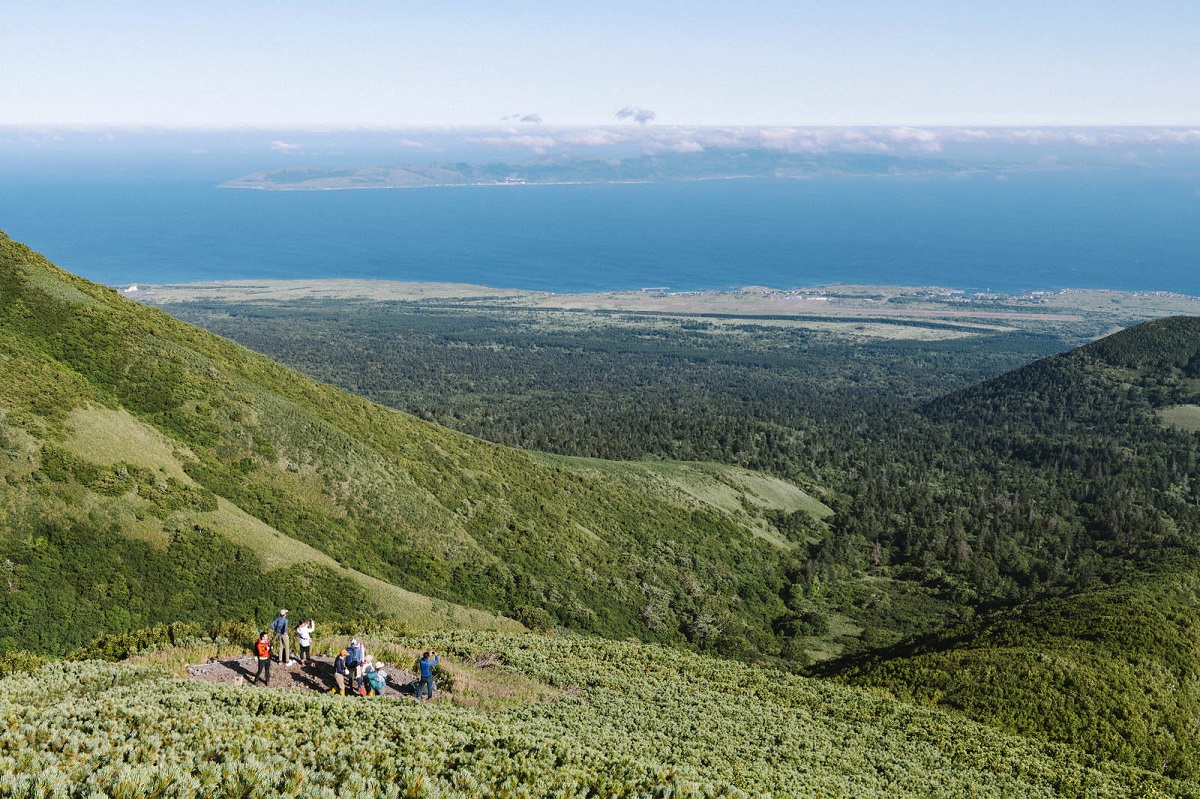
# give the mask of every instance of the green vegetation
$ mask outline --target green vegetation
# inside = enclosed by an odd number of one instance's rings
[[[514,305],[511,297],[457,299],[429,294],[421,300],[377,302],[310,298],[289,302],[196,300],[169,306],[171,311],[290,363],[311,375],[464,432],[523,448],[594,458],[713,461],[769,473],[800,488],[835,512],[831,516],[763,514],[774,529],[765,538],[797,544],[784,563],[786,613],[774,620],[777,628],[795,613],[841,614],[847,623],[787,644],[795,662],[878,645],[969,618],[976,608],[1120,579],[1144,559],[1196,551],[1196,438],[1161,425],[1157,410],[1184,405],[1195,395],[1185,361],[1171,367],[1156,352],[1158,336],[1171,337],[1182,354],[1200,348],[1200,337],[1177,318],[1178,334],[1152,325],[1106,341],[1146,366],[1132,372],[1108,369],[1087,350],[1043,361],[971,389],[973,385],[1066,346],[1113,323],[1090,310],[1080,322],[1024,326],[1024,332],[926,320],[920,323],[963,328],[967,337],[929,341],[849,337],[779,318],[739,322],[728,314],[582,313]]]
[[[1200,432],[1200,405],[1190,404],[1185,404],[1159,410],[1159,416],[1165,424],[1180,430],[1193,433]]]
[[[760,480],[726,480],[720,504],[709,503],[675,483],[632,480],[590,467],[578,468],[469,438],[318,384],[226,341],[61,271],[24,246],[5,238],[0,241],[0,437],[6,455],[0,459],[0,557],[12,566],[0,630],[0,646],[63,653],[104,631],[117,632],[180,619],[267,620],[281,603],[337,618],[386,612],[415,625],[505,626],[487,611],[507,613],[536,626],[557,626],[737,653],[779,655],[789,643],[771,624],[785,612],[784,536],[770,525],[770,514],[788,509],[801,492],[774,491],[785,503],[778,508]]]
[[[1180,796],[1200,794],[1196,605],[1200,605],[1200,439],[1190,422],[1200,399],[1200,318],[1164,318],[1052,358],[1075,334],[1053,326],[1016,332],[948,321],[926,322],[931,339],[849,336],[781,320],[457,306],[453,300],[178,306],[175,311],[334,383],[418,414],[412,417],[294,373],[242,347],[61,271],[28,249],[0,236],[0,661],[8,726],[0,735],[0,793],[166,795],[368,794],[423,795],[813,795]],[[398,657],[432,643],[461,662],[505,663],[485,679],[465,665],[447,673],[466,695],[483,680],[497,693],[427,707],[401,702],[358,703],[171,681],[150,669],[44,661],[44,655],[138,656],[158,665],[202,647],[240,646],[282,606],[373,632]],[[388,622],[409,628],[544,629],[555,636],[439,632],[389,641]],[[788,674],[811,667],[852,687]],[[181,649],[146,655],[164,640]]]
[[[568,454],[669,458],[679,453],[758,468],[801,486],[834,512],[767,513],[779,542],[793,546],[784,564],[786,611],[772,621],[792,665],[823,660],[814,673],[887,690],[901,698],[953,710],[1011,732],[1070,746],[1152,771],[1193,778],[1200,766],[1194,741],[1200,688],[1195,671],[1195,556],[1200,549],[1199,440],[1190,421],[1200,398],[1200,319],[1177,317],[1141,326],[977,384],[976,379],[1063,339],[991,332],[936,342],[852,339],[784,326],[734,329],[659,316],[592,317],[584,328],[551,313],[457,307],[447,299],[414,302],[343,305],[314,300],[284,305],[190,305],[171,308],[319,375],[467,431]],[[632,479],[672,479],[680,465],[602,462],[597,468]],[[318,337],[338,343],[325,353],[314,345]],[[711,482],[706,498],[720,502]]]
[[[0,791],[18,795],[104,791],[110,795],[199,797],[300,795],[488,797],[497,795],[931,797],[1180,797],[1200,795],[1200,785],[1089,758],[1068,747],[1030,742],[977,724],[860,691],[666,648],[591,638],[442,633],[426,637],[392,639],[405,652],[433,647],[463,672],[493,672],[496,683],[518,682],[505,699],[474,707],[459,702],[417,704],[407,698],[363,700],[173,680],[152,669],[94,663],[53,664],[0,681],[0,711],[8,721],[0,736]]]
[[[976,720],[1030,737],[1060,742],[1153,771],[1194,779],[1200,774],[1200,748],[1195,731],[1200,709],[1200,626],[1195,609],[1200,605],[1200,564],[1193,562],[1134,579],[1121,586],[1036,602],[1000,612],[930,638],[849,658],[827,666],[819,672],[854,685],[879,687],[904,700],[956,710]]]

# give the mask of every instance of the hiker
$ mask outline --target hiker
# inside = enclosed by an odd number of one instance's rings
[[[279,656],[279,662],[286,665],[290,658],[289,637],[288,633],[289,627],[287,616],[288,612],[286,608],[280,610],[278,615],[270,625],[270,629],[274,632],[277,637],[278,642],[277,649]]]
[[[311,667],[313,663],[311,656],[312,635],[315,628],[314,620],[310,619],[303,622],[297,626],[296,632],[299,649],[299,659],[302,665]]]
[[[351,692],[359,692],[361,685],[361,669],[366,657],[365,650],[358,638],[353,638],[347,649],[346,665],[349,670],[349,681]]]
[[[343,648],[334,661],[334,672],[335,688],[331,690],[341,695],[345,695],[346,683],[347,677],[350,673],[347,663],[348,651]]]
[[[439,663],[439,659],[436,652],[425,651],[418,662],[419,678],[416,694],[418,702],[421,698],[421,694],[423,689],[427,691],[427,698],[431,700],[433,697],[435,688],[432,671],[433,667]]]
[[[269,686],[272,649],[269,633],[265,630],[263,630],[255,645],[255,651],[257,658],[257,669],[251,684],[258,682],[259,678],[265,674],[263,684]]]
[[[384,670],[384,663],[373,663],[366,666],[366,679],[368,687],[368,695],[373,696],[383,696],[386,685],[387,674]]]

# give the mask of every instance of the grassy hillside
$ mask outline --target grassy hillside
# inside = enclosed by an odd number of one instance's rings
[[[1200,744],[1197,737],[1200,702],[1200,563],[1193,562],[1141,577],[1120,586],[1031,603],[925,640],[851,658],[821,670],[853,685],[879,687],[904,700],[956,710],[979,721],[1033,738],[1066,743],[1098,755],[1167,774],[1192,778],[1200,775]]]
[[[20,244],[0,236],[0,564],[9,576],[9,592],[0,596],[0,646],[66,652],[101,630],[120,631],[178,618],[267,619],[279,604],[330,616],[389,614],[421,626],[504,627],[508,622],[472,608],[513,615],[525,622],[741,652],[779,653],[788,641],[770,623],[785,613],[784,537],[763,520],[797,502],[798,495],[737,479],[719,503],[660,480],[638,480],[477,441],[304,378],[260,356],[65,272]]]
[[[473,797],[495,796],[790,797],[1200,797],[1200,785],[1097,760],[1064,745],[1038,744],[961,719],[857,690],[656,646],[569,636],[440,633],[429,637],[372,641],[373,651],[437,649],[459,676],[488,692],[489,701],[416,703],[409,699],[362,699],[173,680],[154,669],[95,663],[60,663],[0,680],[0,711],[8,721],[0,736],[0,791],[17,795],[75,795],[91,789],[115,796],[230,797],[300,796]]]

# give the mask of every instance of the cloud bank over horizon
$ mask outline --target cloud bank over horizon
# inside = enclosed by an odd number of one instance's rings
[[[1200,160],[1200,127],[931,127],[909,126],[847,127],[803,126],[683,126],[638,122],[632,113],[621,123],[597,126],[558,126],[530,119],[524,113],[507,123],[485,127],[443,126],[366,129],[309,128],[269,129],[256,128],[214,129],[123,127],[0,127],[0,165],[24,169],[38,159],[110,158],[113,164],[151,157],[172,160],[175,164],[237,162],[239,169],[269,168],[274,164],[356,167],[462,161],[475,163],[565,157],[612,158],[667,154],[699,154],[712,151],[761,151],[814,156],[837,153],[866,154],[904,158],[939,158],[984,165],[997,160],[1050,166],[1075,164],[1150,165]]]
[[[800,153],[856,152],[860,153],[937,154],[952,146],[995,145],[1026,148],[1071,147],[1094,149],[1138,147],[1200,147],[1200,128],[1102,128],[1025,127],[1021,128],[892,126],[888,127],[722,126],[652,126],[643,124],[637,127],[544,127],[537,137],[513,128],[501,128],[485,136],[470,137],[472,141],[502,148],[527,147],[544,153],[557,148],[599,148],[630,145],[650,154],[661,152],[699,152],[710,149],[769,150]],[[637,120],[632,112],[624,117]]]

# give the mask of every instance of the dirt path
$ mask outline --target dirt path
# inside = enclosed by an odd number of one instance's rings
[[[328,692],[334,687],[332,659],[327,657],[315,657],[310,665],[303,665],[294,660],[287,666],[272,661],[270,681],[267,686],[257,683],[253,687],[258,688],[267,687],[280,690]],[[211,659],[206,663],[187,666],[189,679],[218,683],[250,686],[257,669],[257,659],[249,655],[231,659]],[[387,674],[386,687],[382,696],[394,698],[414,696],[417,677],[411,670],[389,665],[384,670]]]

